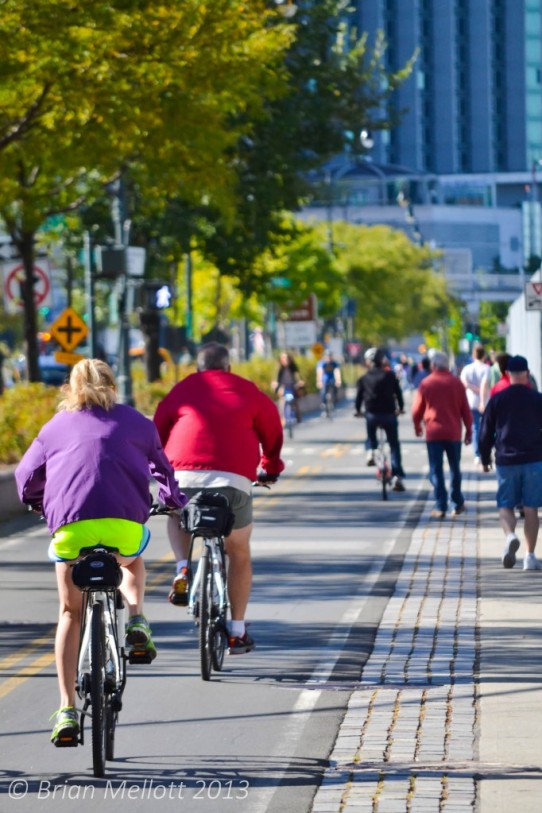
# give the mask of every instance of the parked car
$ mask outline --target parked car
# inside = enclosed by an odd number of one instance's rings
[[[70,368],[67,365],[57,362],[54,356],[44,355],[40,355],[38,361],[42,383],[48,386],[60,386],[65,383],[69,375]]]

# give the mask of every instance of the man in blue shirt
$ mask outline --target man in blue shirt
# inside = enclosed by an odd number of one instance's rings
[[[512,568],[516,562],[516,554],[521,544],[515,532],[516,522],[514,507],[522,504],[524,513],[524,530],[526,549],[523,566],[524,570],[541,570],[542,565],[534,554],[539,528],[538,508],[542,505],[542,395],[529,387],[528,361],[523,356],[514,356],[509,359],[507,368],[510,378],[510,386],[493,396],[489,401],[482,417],[480,432],[480,453],[484,472],[491,469],[491,450],[495,445],[495,459],[498,484],[497,497],[500,524],[506,536],[506,541],[502,561],[504,568]]]
[[[325,405],[327,387],[332,387],[333,391],[334,400],[336,400],[338,388],[341,386],[341,379],[340,364],[335,360],[332,351],[326,351],[322,359],[318,364],[316,369],[317,381],[317,386],[321,393],[322,406]]]

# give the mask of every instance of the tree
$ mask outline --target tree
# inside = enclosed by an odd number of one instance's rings
[[[346,148],[356,153],[359,139],[351,137],[365,127],[387,130],[397,119],[389,108],[394,91],[409,75],[413,64],[410,60],[401,71],[390,73],[385,68],[386,41],[381,34],[373,49],[368,49],[367,38],[346,30],[343,20],[349,5],[345,0],[321,0],[301,7],[291,25],[296,34],[286,54],[285,63],[288,73],[288,93],[266,100],[264,117],[253,121],[249,134],[240,138],[231,153],[231,163],[236,175],[236,209],[226,215],[212,206],[200,211],[200,230],[195,232],[195,238],[202,251],[220,270],[221,274],[236,276],[244,294],[248,295],[259,287],[261,281],[256,260],[260,254],[285,239],[283,211],[298,211],[311,193],[310,172]]]
[[[346,295],[356,302],[356,316],[355,331],[369,343],[374,344],[384,343],[391,338],[399,340],[408,336],[428,329],[447,312],[448,296],[444,277],[432,268],[439,256],[426,247],[421,247],[412,243],[404,233],[385,226],[356,226],[338,221],[334,225],[337,267],[342,270]]]
[[[79,4],[69,0],[3,0],[0,22],[0,189],[0,215],[25,265],[25,282],[22,287],[29,379],[39,380],[32,281],[35,233],[50,215],[73,210],[97,196],[104,185],[128,170],[141,186],[151,178],[153,194],[173,194],[182,189],[184,198],[198,202],[204,195],[219,208],[230,202],[233,174],[226,153],[262,109],[265,99],[282,91],[281,60],[283,50],[291,36],[284,26],[269,26],[270,13],[262,0],[157,0],[101,0]]]

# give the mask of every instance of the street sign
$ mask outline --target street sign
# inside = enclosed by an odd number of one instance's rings
[[[60,351],[54,353],[55,360],[60,364],[64,364],[69,366],[73,366],[79,361],[85,358],[83,355],[76,353],[71,353]]]
[[[323,345],[319,342],[317,342],[312,345],[311,350],[312,352],[314,357],[319,360],[323,355],[325,349]]]
[[[310,294],[306,299],[294,308],[289,311],[287,319],[292,322],[297,322],[304,321],[313,322],[317,317],[317,302],[315,294]]]
[[[529,282],[525,284],[525,310],[542,310],[542,282]]]
[[[67,307],[54,323],[50,326],[50,332],[65,351],[71,352],[86,336],[88,332],[87,326],[80,316],[70,307]]]
[[[285,321],[277,323],[277,329],[279,333],[279,340],[282,347],[299,348],[311,347],[316,343],[317,333],[316,322],[312,321]]]
[[[21,294],[21,285],[25,283],[26,276],[23,264],[19,263],[3,263],[3,285],[4,301],[6,312],[12,314],[20,313],[23,309],[23,300]],[[33,289],[33,298],[36,307],[51,306],[51,288],[49,271],[45,265],[33,265],[34,284]]]

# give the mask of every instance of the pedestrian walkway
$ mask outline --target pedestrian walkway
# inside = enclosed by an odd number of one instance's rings
[[[428,501],[414,533],[395,590],[382,619],[373,650],[362,673],[360,684],[352,695],[322,783],[316,795],[311,813],[458,813],[475,809],[481,813],[538,813],[542,808],[542,670],[541,642],[542,626],[542,573],[522,571],[521,558],[513,571],[503,569],[500,560],[504,539],[497,523],[494,477],[473,472],[464,474],[464,492],[469,510],[457,519],[431,520],[432,500]],[[515,668],[519,656],[525,669]]]

